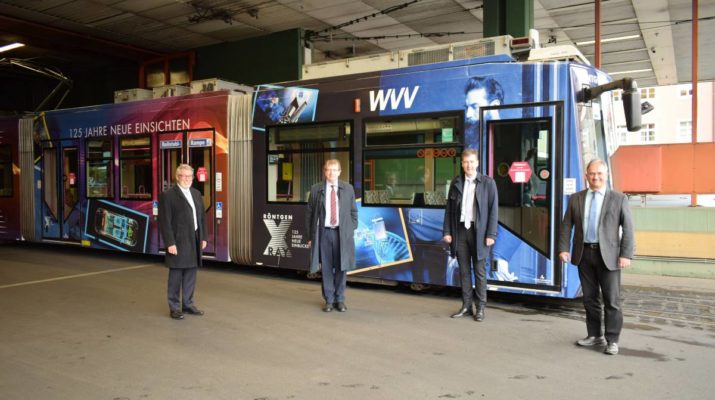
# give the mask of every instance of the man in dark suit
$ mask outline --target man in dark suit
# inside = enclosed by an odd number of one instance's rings
[[[620,300],[621,269],[629,267],[633,255],[635,245],[633,224],[626,195],[607,189],[608,169],[606,163],[598,158],[588,162],[586,177],[590,188],[574,194],[570,197],[567,210],[562,221],[559,237],[559,256],[562,262],[571,262],[579,267],[579,274],[583,291],[583,300],[586,313],[587,337],[576,342],[581,346],[590,346],[607,344],[604,353],[614,355],[618,353],[618,343],[623,321]],[[600,298],[599,288],[605,305],[605,339],[601,327],[601,316],[604,311]],[[569,247],[572,229],[573,233],[572,258],[569,252]]]
[[[353,186],[346,182],[338,180],[341,172],[340,162],[336,159],[329,159],[324,166],[324,174],[325,180],[312,186],[309,197],[306,218],[306,225],[308,229],[310,254],[310,272],[316,272],[322,268],[322,292],[325,303],[322,311],[329,312],[336,308],[340,313],[347,310],[345,303],[345,292],[347,272],[355,268],[355,254],[354,231],[357,227],[358,219]]]
[[[165,264],[169,268],[168,287],[168,300],[171,319],[183,319],[183,313],[198,315],[205,314],[195,306],[193,298],[196,281],[197,270],[202,264],[202,250],[207,246],[207,234],[205,220],[205,213],[202,196],[198,190],[191,187],[194,171],[192,167],[187,164],[182,164],[177,167],[176,174],[177,185],[161,194],[159,205],[159,220],[161,232],[166,248]]]
[[[487,289],[485,260],[496,240],[498,224],[498,197],[496,185],[493,178],[477,173],[478,155],[475,149],[467,149],[462,153],[461,160],[464,175],[458,175],[450,185],[445,212],[443,231],[443,240],[450,245],[450,254],[457,257],[459,266],[463,304],[459,311],[451,316],[457,318],[473,314],[476,321],[483,321],[485,317],[485,308],[487,300]],[[473,299],[476,303],[476,314],[472,310]],[[474,274],[474,290],[472,286],[472,278]]]

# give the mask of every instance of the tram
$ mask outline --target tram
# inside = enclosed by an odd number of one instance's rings
[[[633,81],[613,82],[608,75],[588,65],[572,61],[518,61],[504,54],[341,76],[257,86],[253,93],[217,92],[46,112],[24,118],[0,118],[0,239],[47,242],[136,253],[163,254],[164,248],[158,229],[158,195],[172,184],[176,165],[186,162],[195,167],[194,185],[204,197],[209,237],[205,258],[248,265],[307,270],[309,254],[305,212],[310,185],[322,180],[322,164],[331,157],[342,161],[342,178],[355,186],[360,223],[355,233],[357,268],[348,279],[406,283],[418,287],[426,285],[459,286],[457,265],[441,239],[447,190],[452,179],[461,172],[460,155],[465,148],[479,149],[481,173],[494,177],[499,191],[499,232],[488,266],[489,289],[541,296],[572,298],[581,294],[576,266],[559,262],[556,247],[559,226],[569,195],[584,188],[584,164],[594,156],[607,160],[615,139],[614,102],[609,90],[620,86],[631,129],[639,129],[640,103]]]

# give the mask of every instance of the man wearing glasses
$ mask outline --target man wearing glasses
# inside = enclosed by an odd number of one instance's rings
[[[324,170],[324,180],[313,185],[310,192],[306,217],[306,225],[308,229],[309,238],[308,245],[310,249],[310,271],[314,273],[322,268],[322,292],[325,303],[322,311],[331,312],[334,308],[341,312],[347,311],[344,294],[346,285],[347,272],[355,268],[355,254],[354,231],[357,227],[358,219],[353,186],[347,182],[338,180],[341,172],[340,162],[336,158],[325,161]]]
[[[182,164],[177,167],[176,174],[177,184],[161,194],[159,204],[159,220],[160,228],[166,250],[165,264],[169,268],[168,287],[168,300],[171,318],[179,320],[184,318],[184,313],[195,315],[204,315],[203,311],[199,310],[194,304],[193,296],[196,282],[197,269],[202,265],[202,250],[207,246],[207,232],[205,222],[205,213],[202,196],[198,190],[191,187],[194,175],[194,169],[189,164]]]

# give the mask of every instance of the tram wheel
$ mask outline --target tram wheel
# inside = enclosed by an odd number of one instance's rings
[[[409,286],[412,291],[420,292],[425,290],[429,288],[430,286],[426,284],[420,283],[411,283]]]

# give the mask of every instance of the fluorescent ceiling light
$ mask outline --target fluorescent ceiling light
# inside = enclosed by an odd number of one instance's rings
[[[646,72],[651,72],[652,70],[652,68],[645,68],[647,69],[630,70],[626,71],[610,72],[609,73],[610,75],[627,74],[632,74]]]
[[[640,38],[640,34],[634,34],[636,35],[631,35],[611,38],[601,39],[601,43],[613,42],[618,41],[633,39]],[[576,45],[578,46],[582,46],[595,44],[595,40],[591,40],[589,41],[577,42]]]
[[[7,44],[9,45],[0,46],[0,53],[3,52],[11,50],[17,48],[25,46],[23,43],[15,42],[17,43]]]

